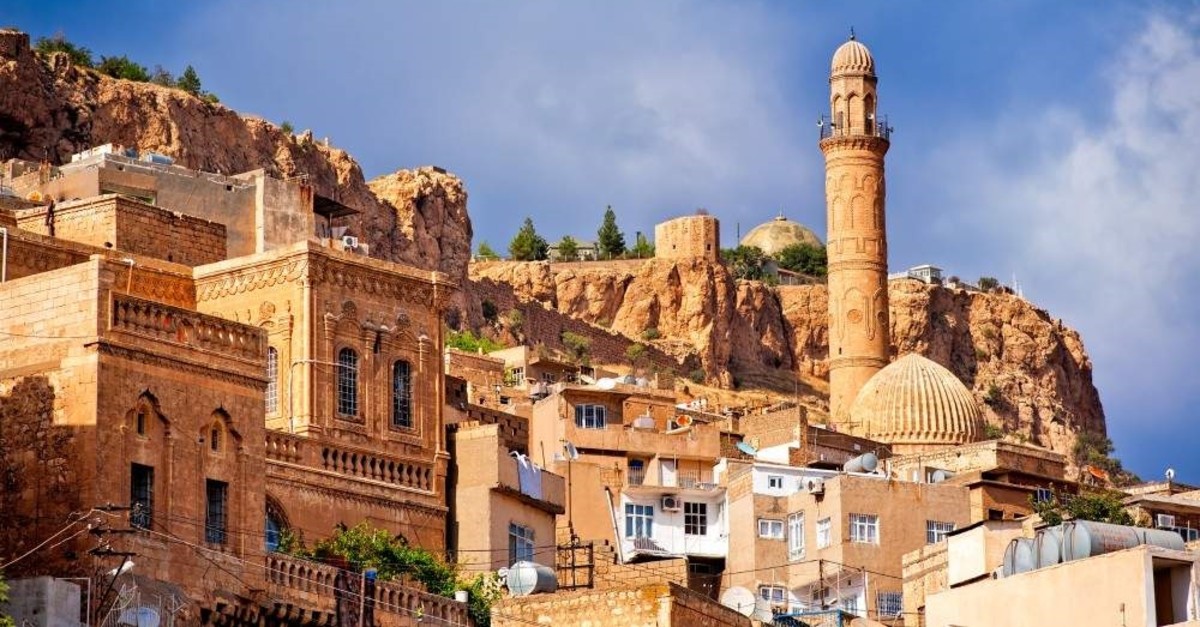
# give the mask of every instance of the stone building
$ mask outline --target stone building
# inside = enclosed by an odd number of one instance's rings
[[[655,225],[655,257],[667,259],[702,259],[715,262],[720,259],[720,232],[718,219],[705,213],[675,218]]]
[[[88,574],[117,566],[108,555],[130,555],[137,566],[129,579],[142,587],[165,581],[193,604],[198,620],[213,622],[219,610],[254,623],[287,624],[299,610],[319,620],[335,610],[332,591],[338,570],[271,552],[286,528],[312,542],[333,533],[335,525],[365,521],[434,551],[445,547],[447,506],[442,321],[446,301],[457,288],[441,274],[371,258],[352,239],[334,238],[335,218],[354,210],[314,195],[303,180],[279,181],[257,172],[232,177],[186,170],[158,158],[142,161],[104,146],[60,167],[8,162],[2,185],[55,204],[4,203],[0,216],[7,247],[0,287],[0,453],[5,475],[24,478],[0,496],[0,521],[17,532],[0,537],[0,554],[13,555],[58,531],[73,512],[120,534],[74,537],[10,573]],[[416,614],[465,622],[465,606],[395,583],[379,587],[381,624],[410,624]],[[108,553],[90,554],[101,538]]]

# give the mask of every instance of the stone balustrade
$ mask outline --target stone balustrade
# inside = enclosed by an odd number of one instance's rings
[[[261,330],[226,320],[130,296],[113,294],[110,330],[150,339],[156,342],[179,345],[223,354],[246,360],[265,361],[265,336]]]
[[[385,483],[401,488],[429,492],[435,489],[435,474],[433,465],[395,458],[379,454],[353,450],[314,440],[308,437],[268,430],[266,436],[266,455],[268,459],[299,465],[352,477]]]
[[[267,576],[270,593],[291,603],[305,604],[310,611],[330,613],[334,611],[335,583],[338,572],[335,567],[278,553],[266,555]],[[432,619],[435,624],[463,625],[468,627],[472,625],[467,613],[467,606],[452,599],[435,595],[414,587],[394,582],[382,582],[375,587],[376,619],[382,627],[398,627]],[[350,594],[356,592],[357,580],[350,584]]]

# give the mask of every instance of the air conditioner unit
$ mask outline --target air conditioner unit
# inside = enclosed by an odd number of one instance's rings
[[[810,479],[807,483],[806,488],[809,494],[823,494],[824,490],[824,481],[820,479]]]
[[[349,249],[353,249],[358,247],[359,243],[357,236],[343,235],[341,239],[344,247]]]
[[[1156,514],[1156,527],[1161,528],[1174,528],[1176,520],[1174,515],[1164,514]]]
[[[662,497],[661,504],[663,511],[677,511],[681,509],[679,498],[674,495],[666,495]]]

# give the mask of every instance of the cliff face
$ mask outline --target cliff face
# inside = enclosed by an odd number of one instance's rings
[[[734,280],[723,266],[697,261],[652,260],[639,264],[602,264],[492,263],[472,267],[471,278],[509,285],[516,295],[571,317],[606,326],[632,339],[644,339],[649,328],[659,333],[654,345],[678,358],[695,354],[710,380],[724,384],[766,380],[772,371],[785,381],[799,374],[803,399],[819,411],[828,374],[827,293],[824,285],[768,287],[761,283]],[[1091,375],[1091,364],[1078,334],[1024,300],[1011,295],[974,293],[903,280],[889,284],[893,355],[917,351],[948,367],[973,391],[990,423],[1038,444],[1066,454],[1080,431],[1105,432],[1104,414]]]
[[[401,170],[368,185],[358,164],[345,151],[315,142],[310,132],[293,136],[265,120],[243,116],[224,106],[203,101],[180,90],[114,79],[71,65],[62,53],[42,59],[20,44],[20,36],[7,31],[0,64],[0,160],[15,157],[63,164],[72,154],[99,144],[112,143],[173,156],[177,164],[200,170],[230,174],[262,168],[277,178],[307,175],[316,193],[361,211],[348,222],[351,230],[370,244],[372,256],[447,272],[455,281],[464,279],[470,247],[471,229],[462,182],[456,177],[428,167],[414,172]]]

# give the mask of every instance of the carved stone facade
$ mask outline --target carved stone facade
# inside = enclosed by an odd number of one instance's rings
[[[832,122],[830,128],[823,127],[820,147],[826,159],[827,242],[830,331],[829,340],[830,417],[835,424],[849,422],[849,409],[857,394],[870,377],[888,364],[889,342],[884,157],[890,144],[876,114],[877,97],[874,64],[864,45],[852,40],[835,52],[830,82]]]
[[[695,258],[715,261],[719,261],[720,245],[719,221],[711,215],[699,214],[672,219],[655,226],[655,258],[680,259]]]

